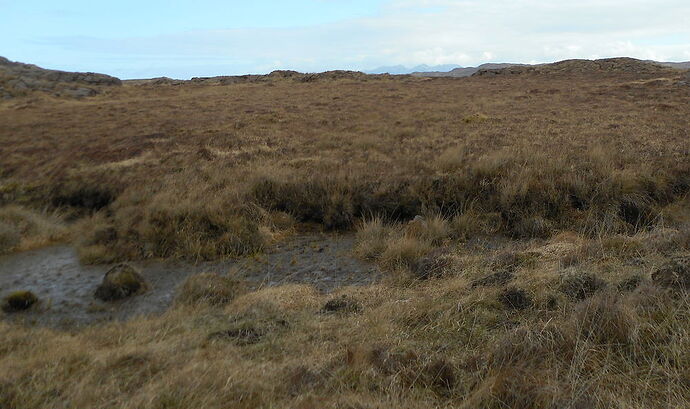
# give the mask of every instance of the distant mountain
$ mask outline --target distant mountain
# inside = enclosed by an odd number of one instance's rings
[[[499,69],[517,66],[522,66],[525,64],[509,63],[488,63],[475,67],[458,67],[447,72],[437,71],[421,71],[412,73],[413,76],[424,77],[467,77],[472,75],[482,69]]]
[[[363,71],[367,74],[386,74],[399,75],[410,74],[415,72],[428,71],[443,71],[447,72],[460,67],[459,65],[455,64],[450,64],[438,65],[430,66],[425,64],[421,64],[410,68],[403,65],[388,66],[384,66],[369,70]]]

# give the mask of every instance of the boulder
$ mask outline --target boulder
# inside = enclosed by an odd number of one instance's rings
[[[105,275],[102,282],[96,290],[95,297],[103,301],[113,301],[123,299],[138,294],[142,293],[149,289],[149,286],[141,274],[128,264],[118,264],[109,270]]]

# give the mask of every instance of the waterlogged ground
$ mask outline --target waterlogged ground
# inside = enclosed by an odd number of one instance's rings
[[[114,320],[122,320],[141,315],[162,313],[172,304],[177,289],[189,275],[201,272],[233,273],[247,280],[252,289],[289,283],[309,283],[325,293],[346,285],[366,285],[378,279],[381,273],[372,265],[355,259],[351,252],[354,239],[350,236],[340,236],[320,234],[293,237],[259,256],[211,263],[192,264],[182,262],[157,260],[131,263],[140,270],[151,286],[151,291],[122,301],[105,303],[95,299],[93,295],[103,276],[110,266],[85,266],[79,263],[76,252],[71,246],[56,246],[0,257],[0,298],[16,290],[31,290],[41,299],[39,304],[24,312],[4,315],[4,319],[21,321],[29,325],[41,325],[59,328],[72,328]]]

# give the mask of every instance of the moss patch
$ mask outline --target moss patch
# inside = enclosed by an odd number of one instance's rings
[[[102,283],[97,289],[95,293],[95,297],[103,301],[113,301],[125,298],[140,293],[145,292],[149,287],[144,278],[132,267],[126,264],[119,264],[106,273]]]

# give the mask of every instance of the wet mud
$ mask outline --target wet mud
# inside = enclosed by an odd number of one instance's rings
[[[233,274],[247,281],[251,289],[294,283],[311,284],[321,292],[330,292],[342,286],[371,284],[382,276],[375,266],[356,259],[351,253],[354,237],[323,234],[313,234],[294,237],[267,250],[264,254],[238,259],[196,264],[166,260],[152,260],[130,263],[139,270],[151,286],[149,292],[116,302],[103,302],[94,298],[94,293],[110,265],[86,266],[79,262],[76,251],[71,246],[54,246],[0,257],[0,299],[15,291],[28,290],[38,295],[40,302],[27,311],[1,315],[2,319],[18,321],[28,325],[38,325],[65,329],[85,326],[116,320],[124,320],[143,315],[162,313],[172,305],[177,289],[190,275],[201,272],[215,272],[221,274]]]

